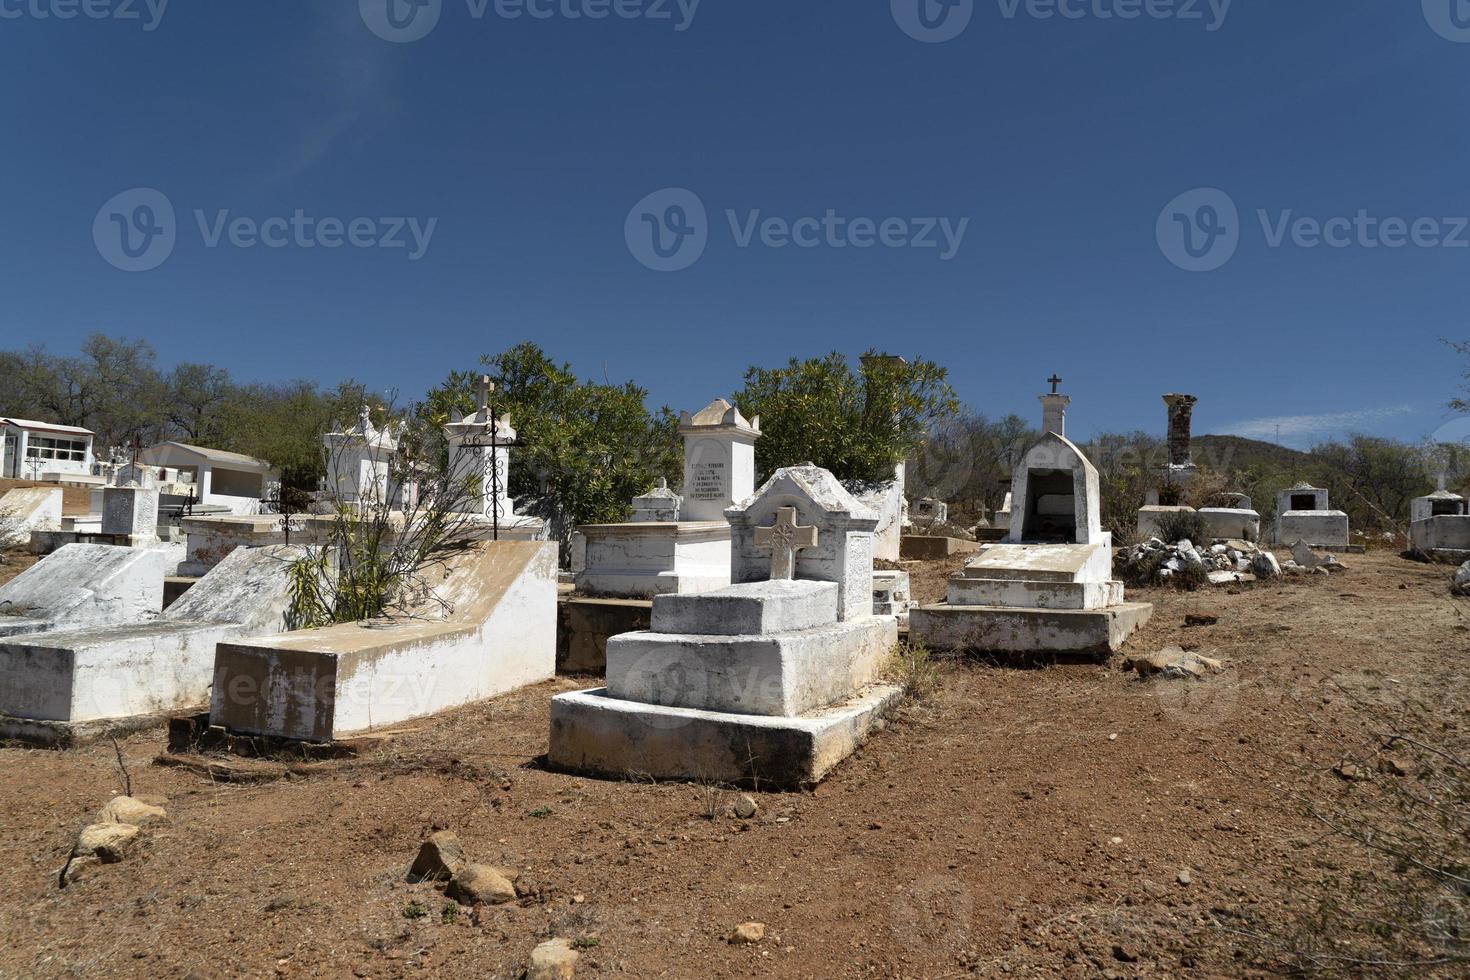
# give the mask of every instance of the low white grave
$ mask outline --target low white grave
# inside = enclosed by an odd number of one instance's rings
[[[898,636],[894,618],[872,615],[872,534],[878,518],[866,510],[828,473],[812,466],[779,470],[756,496],[728,512],[734,533],[731,576],[740,583],[708,593],[659,595],[653,601],[651,630],[618,635],[608,640],[606,688],[559,695],[552,700],[549,762],[558,769],[624,778],[687,779],[786,787],[815,784],[856,748],[899,695],[899,689],[876,682]]]
[[[902,571],[883,571],[875,570],[873,574],[873,615],[884,616],[895,616],[901,625],[907,625],[909,611],[913,605],[911,597],[911,582],[909,573]]]
[[[1441,560],[1459,562],[1470,559],[1470,506],[1464,497],[1446,490],[1441,478],[1439,489],[1433,493],[1411,501],[1411,520],[1409,535],[1411,548],[1424,555]]]
[[[1331,509],[1328,490],[1303,482],[1278,493],[1275,540],[1278,545],[1289,545],[1299,540],[1314,548],[1347,548],[1350,543],[1348,515],[1344,512]]]
[[[1075,445],[1056,432],[1048,432],[1015,469],[1012,494],[1014,506],[1008,535],[1004,543],[987,546],[947,583],[946,603],[915,607],[910,614],[910,637],[934,649],[987,651],[1011,654],[1105,655],[1116,651],[1152,614],[1152,605],[1124,602],[1123,584],[1112,579],[1112,536],[1101,529],[1098,472]]]
[[[1009,530],[1011,518],[1012,504],[1012,493],[1007,491],[1001,506],[990,519],[991,528],[1002,530]]]
[[[208,698],[216,644],[242,636],[279,632],[287,627],[292,561],[301,555],[300,549],[275,547],[236,551],[152,622],[81,629],[65,629],[0,640],[0,737],[63,745],[89,735],[148,724],[169,713],[202,705]]]
[[[946,523],[948,519],[948,508],[945,502],[932,498],[920,498],[913,503],[911,510],[911,523],[917,525],[937,523]]]
[[[430,596],[409,616],[220,642],[215,659],[210,724],[238,733],[321,743],[394,725],[553,678],[555,672],[557,548],[551,541],[476,542],[439,569]]]
[[[682,413],[680,427],[685,443],[683,497],[658,487],[634,501],[634,519],[626,523],[582,526],[578,529],[585,537],[585,564],[575,575],[576,590],[587,596],[646,599],[656,595],[707,591],[730,584],[730,528],[724,514],[727,507],[750,495],[754,487],[754,445],[760,434],[760,418],[747,421],[737,408],[719,398],[696,414]],[[669,520],[648,519],[656,515],[673,518]]]
[[[0,588],[0,637],[41,633],[61,627],[73,629],[146,622],[156,618],[162,610],[166,557],[162,551],[89,544],[68,544],[53,552]]]
[[[1212,538],[1241,540],[1254,543],[1260,539],[1261,516],[1253,507],[1251,498],[1243,494],[1233,493],[1220,493],[1211,498],[1210,505],[1199,510],[1207,533]]]
[[[33,531],[60,530],[62,522],[63,490],[59,487],[32,487],[12,489],[0,496],[0,547],[19,547],[27,544]]]
[[[1162,528],[1163,524],[1168,518],[1181,514],[1191,514],[1196,512],[1193,507],[1182,505],[1175,506],[1154,504],[1148,504],[1138,510],[1136,518],[1136,538],[1141,541],[1154,537],[1163,538],[1164,534]]]

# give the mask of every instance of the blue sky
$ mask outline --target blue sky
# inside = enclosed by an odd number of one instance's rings
[[[963,0],[951,11],[920,0],[455,0],[416,10],[379,0],[170,1],[62,0],[0,0],[0,179],[0,325],[6,347],[39,341],[64,351],[92,330],[148,338],[164,360],[211,360],[244,379],[355,378],[414,395],[486,353],[532,338],[588,376],[638,380],[658,403],[693,409],[737,388],[746,365],[870,346],[944,362],[964,400],[982,413],[1038,415],[1042,379],[1059,371],[1073,400],[1070,432],[1164,427],[1163,391],[1198,394],[1196,432],[1239,432],[1300,445],[1354,428],[1416,439],[1443,425],[1461,365],[1439,338],[1468,338],[1470,5],[1450,0]],[[652,231],[689,250],[662,261],[650,248]],[[140,260],[118,251],[125,229]],[[85,2],[96,16],[58,17]]]

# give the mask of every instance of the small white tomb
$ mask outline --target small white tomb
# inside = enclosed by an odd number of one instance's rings
[[[1301,540],[1311,547],[1324,549],[1347,548],[1350,544],[1348,515],[1344,512],[1331,509],[1328,490],[1302,482],[1277,494],[1277,514],[1275,528],[1275,540],[1278,545],[1289,545]]]
[[[758,495],[727,512],[735,535],[731,574],[740,584],[707,593],[656,596],[650,630],[612,636],[607,646],[607,687],[557,696],[552,700],[549,762],[558,769],[624,778],[687,779],[787,787],[815,784],[863,741],[900,692],[877,681],[898,634],[893,617],[872,615],[872,533],[877,521],[828,472],[802,466],[777,472]]]
[[[0,637],[34,634],[61,628],[75,629],[146,622],[158,617],[162,610],[166,557],[164,551],[75,543],[65,545],[0,587]]]
[[[1413,550],[1439,560],[1461,562],[1470,559],[1470,505],[1464,497],[1447,490],[1441,477],[1439,489],[1434,493],[1414,499],[1411,503],[1410,545]]]

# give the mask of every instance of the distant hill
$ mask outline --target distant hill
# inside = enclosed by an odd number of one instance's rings
[[[1195,461],[1217,471],[1232,471],[1255,465],[1284,470],[1311,465],[1312,457],[1307,453],[1272,443],[1236,436],[1205,435],[1191,439],[1191,448]]]

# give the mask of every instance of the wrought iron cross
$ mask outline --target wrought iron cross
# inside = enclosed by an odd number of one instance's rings
[[[1059,385],[1064,381],[1054,373],[1047,381],[1051,386],[1052,390],[1051,391],[1052,394],[1057,394]]]
[[[758,527],[755,531],[755,543],[757,547],[769,547],[771,551],[771,580],[794,580],[796,552],[816,546],[818,541],[818,527],[799,527],[796,508],[786,507],[777,510],[775,525],[768,527]]]

